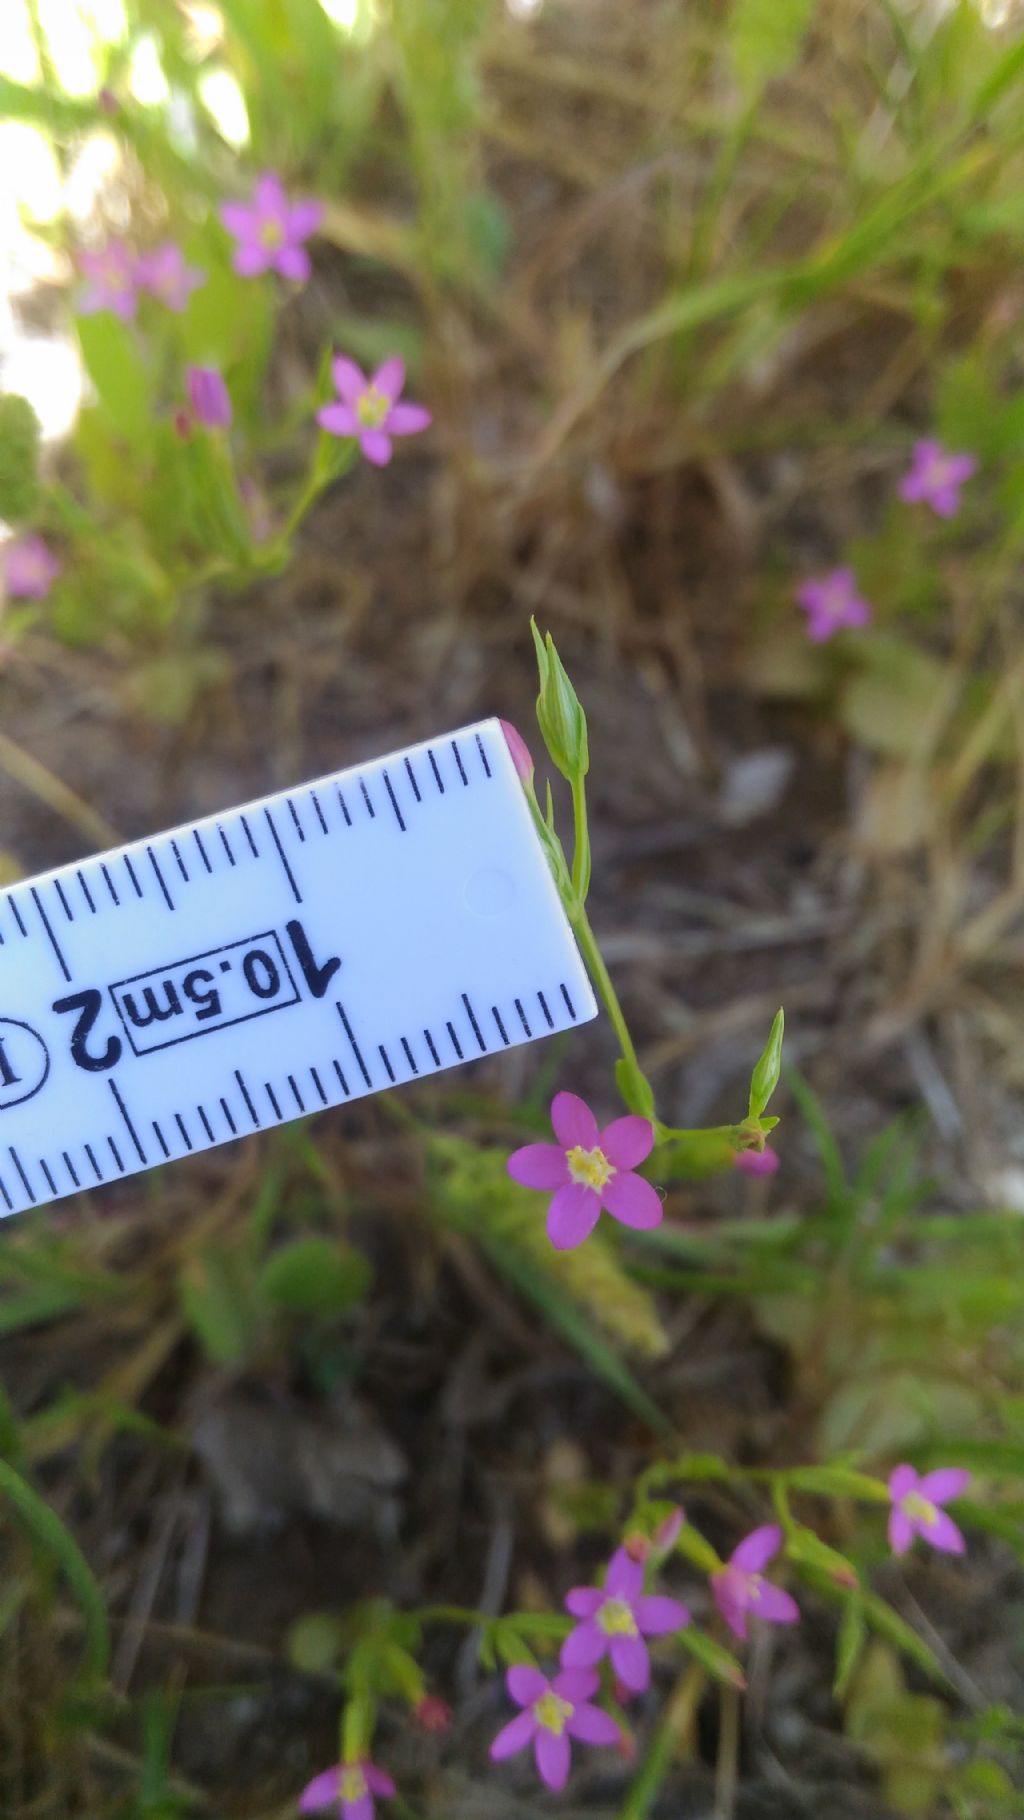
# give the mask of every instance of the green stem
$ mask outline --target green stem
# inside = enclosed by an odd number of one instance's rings
[[[585,780],[582,775],[577,775],[571,784],[574,820],[574,850],[572,874],[572,890],[582,906],[585,901],[590,883],[590,851]]]
[[[578,899],[566,907],[578,942],[592,979],[598,990],[613,1026],[623,1060],[638,1073],[642,1074],[637,1055],[620,1002],[601,953],[582,900]]]

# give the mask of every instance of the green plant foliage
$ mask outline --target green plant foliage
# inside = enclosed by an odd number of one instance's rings
[[[36,511],[39,498],[39,477],[38,473],[40,428],[36,415],[27,400],[15,394],[0,395],[0,517],[14,524],[29,521]]]

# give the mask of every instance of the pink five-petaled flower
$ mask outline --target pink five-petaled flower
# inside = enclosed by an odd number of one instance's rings
[[[766,1177],[772,1175],[779,1169],[779,1156],[769,1148],[760,1150],[748,1148],[736,1152],[734,1158],[734,1166],[741,1172],[754,1177]]]
[[[858,592],[855,574],[849,567],[840,567],[821,576],[810,579],[797,590],[797,602],[808,615],[807,635],[812,642],[826,642],[841,628],[864,628],[871,620],[871,609],[868,603]]]
[[[251,277],[272,269],[289,280],[304,282],[310,277],[311,264],[303,243],[318,229],[323,216],[323,205],[316,200],[289,201],[280,179],[275,173],[265,173],[258,178],[251,203],[229,202],[221,206],[220,218],[237,243],[233,255],[234,270],[242,276]]]
[[[966,1548],[964,1537],[942,1506],[962,1494],[970,1480],[969,1471],[953,1468],[941,1469],[920,1477],[910,1464],[901,1464],[894,1469],[889,1481],[892,1506],[888,1527],[890,1545],[897,1556],[905,1554],[918,1534],[936,1550],[963,1555]]]
[[[571,1765],[571,1739],[592,1745],[611,1746],[619,1743],[619,1728],[609,1715],[589,1702],[599,1683],[598,1674],[587,1670],[564,1670],[549,1681],[537,1668],[521,1665],[510,1668],[505,1680],[510,1697],[524,1710],[498,1733],[489,1750],[493,1761],[501,1761],[533,1743],[537,1770],[543,1782],[552,1790],[561,1790],[567,1781]]]
[[[344,356],[336,356],[332,362],[332,371],[339,398],[317,412],[317,422],[332,435],[357,437],[363,454],[373,465],[384,466],[390,462],[392,452],[391,437],[415,434],[429,427],[433,417],[427,408],[411,401],[399,402],[406,377],[404,363],[399,356],[390,356],[368,379],[356,362]]]
[[[187,377],[189,397],[193,413],[198,423],[209,429],[225,429],[230,426],[232,419],[231,401],[223,378],[216,368],[189,367]]]
[[[206,282],[206,273],[186,263],[180,248],[175,242],[169,241],[137,260],[136,277],[139,288],[148,291],[171,310],[180,313],[186,308],[192,292]]]
[[[78,255],[78,264],[86,283],[78,298],[77,308],[81,316],[110,311],[124,321],[131,321],[136,314],[139,291],[139,263],[134,253],[120,240],[111,240],[94,252],[84,251]]]
[[[799,1608],[788,1593],[764,1580],[762,1570],[778,1552],[782,1541],[782,1531],[778,1526],[771,1525],[758,1528],[741,1541],[724,1567],[711,1575],[712,1591],[720,1613],[736,1636],[746,1639],[748,1614],[775,1623],[793,1623],[799,1620]]]
[[[396,1789],[390,1777],[367,1760],[360,1760],[336,1764],[313,1779],[304,1790],[299,1801],[299,1812],[310,1813],[326,1810],[339,1814],[343,1820],[374,1820],[374,1796],[388,1798],[395,1795]]]
[[[914,444],[912,464],[899,486],[899,495],[905,501],[926,503],[941,518],[951,518],[959,510],[961,486],[977,471],[978,460],[970,454],[948,452],[937,440],[925,439]]]
[[[643,1594],[644,1564],[620,1546],[609,1563],[603,1588],[580,1587],[570,1590],[565,1601],[567,1610],[580,1621],[561,1647],[561,1662],[564,1669],[591,1668],[607,1654],[617,1679],[632,1693],[642,1693],[650,1682],[650,1660],[644,1637],[668,1634],[682,1629],[691,1621],[688,1609],[674,1598]]]
[[[563,1251],[584,1242],[597,1223],[602,1207],[623,1225],[647,1231],[661,1223],[664,1208],[653,1186],[632,1171],[651,1153],[655,1132],[650,1120],[634,1114],[617,1119],[600,1132],[592,1110],[578,1096],[564,1091],[554,1095],[550,1114],[558,1144],[532,1144],[519,1149],[508,1158],[507,1169],[512,1178],[526,1187],[555,1191],[548,1210],[547,1231],[553,1247]]]
[[[6,592],[10,598],[41,599],[45,597],[60,571],[60,564],[40,536],[31,534],[8,543],[4,550],[2,564]]]

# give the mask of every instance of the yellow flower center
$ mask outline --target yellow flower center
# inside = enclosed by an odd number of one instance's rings
[[[761,1588],[763,1581],[763,1575],[753,1574],[747,1577],[746,1592],[750,1604],[757,1604],[761,1597]]]
[[[387,416],[390,409],[391,400],[371,384],[363,391],[356,404],[356,414],[361,425],[369,429],[379,427]]]
[[[617,1171],[598,1146],[588,1151],[577,1145],[565,1154],[572,1181],[600,1191]]]
[[[346,1802],[356,1802],[367,1794],[367,1784],[362,1769],[356,1764],[342,1769],[339,1786],[340,1798]]]
[[[276,249],[282,245],[285,237],[283,227],[280,221],[274,220],[267,220],[260,228],[260,238],[263,245],[269,249]]]
[[[596,1622],[601,1631],[608,1636],[620,1636],[637,1637],[638,1627],[631,1607],[622,1600],[612,1598],[605,1601],[597,1613]]]
[[[928,1526],[933,1526],[938,1520],[938,1511],[936,1505],[916,1492],[911,1492],[901,1500],[903,1511],[907,1516]]]
[[[535,1718],[541,1727],[556,1736],[561,1736],[574,1709],[571,1703],[549,1690],[535,1702],[532,1709]]]

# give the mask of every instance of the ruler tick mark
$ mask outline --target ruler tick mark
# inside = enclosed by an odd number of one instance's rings
[[[310,1073],[316,1089],[321,1101],[325,1107],[328,1103],[328,1099],[323,1087],[320,1077],[315,1067],[310,1066]]]
[[[69,903],[59,879],[54,879],[55,888],[65,913],[66,918],[70,922],[74,922],[74,916]]]
[[[213,869],[207,853],[204,846],[198,829],[193,829],[193,837],[207,873],[212,874]]]
[[[453,738],[450,743],[455,756],[458,769],[463,785],[468,787],[468,779],[456,739]]]
[[[126,853],[124,856],[124,862],[128,875],[136,894],[140,900],[143,896],[143,890],[133,867],[130,856]]]
[[[255,1128],[260,1128],[260,1122],[246,1084],[240,1070],[235,1069],[234,1075]]]
[[[509,1038],[504,1024],[498,1011],[496,1006],[491,1007],[492,1016],[496,1024],[504,1046],[509,1046]]]
[[[485,748],[481,735],[478,732],[475,736],[475,740],[487,779],[491,779],[492,775]]]
[[[172,838],[170,842],[171,848],[183,880],[187,883],[190,882],[190,877],[181,853],[176,839]]]
[[[300,820],[294,803],[290,797],[287,800],[287,805],[297,832],[300,842],[305,842],[306,836]]]
[[[343,794],[339,786],[336,786],[336,792],[345,822],[348,827],[352,827],[352,819]]]
[[[386,787],[400,830],[404,833],[406,829],[406,823],[401,813],[390,777],[386,769],[383,774]]]
[[[9,1153],[26,1192],[33,1206],[36,1202],[36,1198],[17,1153],[13,1146],[9,1146]]]
[[[89,909],[92,914],[96,914],[96,906],[91,894],[86,880],[81,870],[79,868],[76,872],[77,877]]]
[[[70,982],[72,977],[64,956],[55,937],[37,888],[32,885],[31,895],[35,904],[49,941],[53,949],[66,981]]]
[[[336,1008],[367,1088],[372,1086],[371,1079],[361,1052],[355,1038],[348,1018],[340,1002],[336,1000]]]
[[[571,1018],[576,1022],[576,1014],[574,1006],[566,985],[561,982],[560,987],[561,993]]]
[[[319,800],[315,791],[311,790],[310,797],[312,802],[323,833],[328,834],[328,825],[324,816]]]
[[[104,1179],[91,1146],[87,1141],[84,1145],[85,1152],[98,1182],[102,1182]]]
[[[200,1104],[196,1110],[204,1129],[211,1144],[215,1142],[213,1130],[204,1108]]]
[[[237,1136],[237,1127],[225,1098],[222,1095],[219,1102],[232,1135]]]
[[[436,1067],[441,1068],[441,1063],[440,1057],[429,1029],[424,1028],[423,1034],[432,1058]]]
[[[525,1033],[528,1039],[532,1039],[532,1032],[523,1007],[521,1000],[517,997],[514,1001],[516,1010],[523,1027]]]
[[[219,823],[218,825],[218,833],[230,865],[233,869],[237,864],[231,847],[224,829]]]
[[[3,1198],[9,1212],[13,1211],[13,1203],[7,1189],[2,1177],[0,1177],[0,1194],[2,1194]]]
[[[343,1092],[347,1097],[350,1092],[345,1076],[337,1059],[333,1059],[333,1065]]]
[[[154,1119],[151,1121],[153,1129],[165,1159],[169,1159],[170,1153],[158,1121]]]
[[[407,1039],[403,1036],[400,1040],[409,1064],[414,1075],[419,1075],[419,1070]]]
[[[371,819],[375,819],[375,810],[368,791],[367,786],[364,780],[360,780],[360,790],[362,795]]]
[[[428,747],[428,754],[429,760],[437,786],[439,793],[444,794],[444,786],[434,753],[432,749]]]
[[[486,1052],[486,1044],[484,1040],[476,1017],[467,994],[463,992],[461,996],[471,1023],[472,1028],[482,1054]]]
[[[303,901],[302,896],[287,858],[268,806],[264,811],[265,817],[295,899],[299,904]]]
[[[457,1056],[460,1061],[464,1060],[464,1055],[453,1025],[448,1020],[446,1026],[451,1040]]]
[[[417,804],[422,801],[421,793],[418,784],[411,762],[410,757],[405,757],[404,764]]]
[[[269,1083],[265,1083],[264,1086],[274,1112],[279,1121],[283,1120],[283,1113],[272,1088]]]
[[[81,1184],[80,1179],[72,1163],[67,1150],[62,1153],[62,1159],[75,1188],[80,1190]]]
[[[193,1148],[192,1143],[180,1112],[174,1114],[175,1121],[188,1151],[191,1152]]]
[[[11,909],[16,923],[23,937],[27,936],[28,932],[13,896],[9,900]]]
[[[287,1079],[300,1112],[305,1112],[306,1109],[301,1095],[293,1075],[289,1074]]]
[[[396,1080],[393,1068],[384,1045],[378,1043],[378,1048],[390,1082],[394,1084]]]
[[[175,907],[165,882],[155,855],[151,846],[147,846],[146,850],[150,859],[153,870],[168,908],[173,912]]]
[[[247,839],[253,857],[260,858],[259,852],[252,833],[247,818],[243,812],[239,818]]]
[[[108,1136],[107,1142],[113,1156],[115,1164],[121,1174],[124,1174],[125,1168],[122,1159],[112,1136]]]
[[[140,1160],[145,1165],[147,1161],[146,1155],[117,1084],[113,1079],[109,1079],[108,1084]]]
[[[101,869],[111,897],[113,902],[116,907],[120,907],[120,899],[118,895],[106,863],[101,862]]]
[[[554,1023],[543,992],[538,990],[537,995],[544,1016],[549,1029],[554,1029]]]
[[[48,1166],[45,1159],[39,1158],[39,1166],[44,1176],[52,1194],[56,1196],[58,1192],[56,1183]]]

